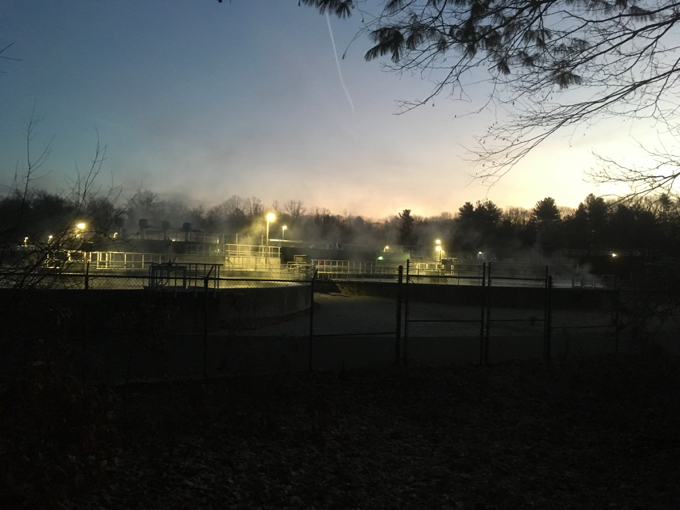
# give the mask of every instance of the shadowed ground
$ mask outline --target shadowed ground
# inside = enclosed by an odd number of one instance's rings
[[[303,372],[311,367],[315,370],[339,370],[343,368],[378,368],[394,364],[396,357],[396,301],[387,298],[319,294],[314,309],[314,335],[310,341],[310,312],[299,313],[286,318],[241,324],[239,328],[210,333],[206,338],[202,334],[186,335],[166,335],[150,346],[142,339],[125,339],[121,341],[93,342],[91,352],[102,362],[95,368],[100,380],[111,381],[191,377]],[[417,303],[410,308],[410,317],[432,320],[451,319],[470,321],[459,323],[414,323],[402,328],[399,346],[400,355],[407,363],[440,366],[480,362],[480,307]],[[551,355],[558,359],[576,356],[630,351],[630,343],[622,338],[617,342],[609,312],[576,310],[554,312]],[[491,318],[505,320],[491,323],[489,337],[489,360],[493,362],[522,359],[540,359],[544,354],[543,310],[491,309]]]
[[[376,370],[300,376],[225,379],[211,382],[128,387],[125,409],[120,403],[117,422],[123,442],[95,459],[100,482],[69,489],[73,506],[80,508],[260,508],[264,509],[359,508],[381,509],[431,508],[451,510],[581,509],[674,509],[680,496],[680,448],[676,440],[680,405],[680,372],[674,360],[647,354],[634,358],[612,357],[549,366],[536,361],[478,367],[462,365],[448,369]]]

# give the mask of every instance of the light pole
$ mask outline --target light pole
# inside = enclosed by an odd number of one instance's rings
[[[287,228],[286,224],[285,226],[284,224],[282,227],[282,240],[285,240],[285,231]]]
[[[75,225],[76,231],[76,238],[79,239],[82,235],[81,243],[82,243],[79,249],[80,255],[84,263],[83,269],[85,277],[85,289],[89,288],[88,287],[88,280],[89,266],[90,262],[89,257],[86,257],[86,252],[84,248],[85,245],[83,232],[84,233],[86,226],[85,222],[80,222]]]
[[[442,257],[442,250],[441,246],[437,246],[436,249],[437,252],[439,252],[439,262],[441,265]]]
[[[268,248],[269,244],[269,227],[270,221],[271,221],[275,220],[275,216],[273,213],[269,213],[266,218],[267,221],[266,226],[266,245]]]

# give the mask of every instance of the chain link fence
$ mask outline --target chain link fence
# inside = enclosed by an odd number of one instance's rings
[[[565,267],[493,265],[485,263],[474,268],[460,269],[457,273],[424,275],[419,270],[413,277],[407,264],[404,341],[405,359],[423,363],[452,362],[486,363],[530,357],[563,357],[571,355],[618,352],[621,329],[618,314],[620,304],[615,280],[610,280],[606,288],[577,286],[571,284],[569,272]]]
[[[79,370],[96,379],[115,381],[172,377],[198,377],[246,373],[313,370],[333,370],[399,363],[447,364],[452,363],[486,363],[518,358],[567,356],[592,351],[617,351],[620,338],[616,290],[555,289],[550,268],[517,274],[486,264],[454,274],[412,274],[410,265],[376,279],[330,278],[328,273],[285,279],[225,278],[214,265],[187,265],[174,268],[158,268],[136,273],[115,274],[104,271],[45,272],[40,274],[0,273],[2,304],[4,372],[11,372],[12,361],[30,354],[18,344],[33,339],[62,338],[79,357]]]

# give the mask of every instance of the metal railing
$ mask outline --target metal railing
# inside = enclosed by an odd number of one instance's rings
[[[146,269],[151,265],[167,262],[168,254],[148,253],[122,252],[90,252],[84,254],[84,260],[90,264],[90,268],[94,270],[101,269],[117,269],[121,270],[132,269]]]
[[[190,263],[184,263],[178,264],[169,262],[167,263],[152,263],[149,268],[148,285],[150,288],[159,289],[175,290],[180,288],[185,289],[193,287],[197,288],[203,286],[208,276],[212,275],[213,289],[219,288],[220,272],[220,265],[216,264]]]

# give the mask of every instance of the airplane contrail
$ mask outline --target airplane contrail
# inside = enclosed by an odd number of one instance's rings
[[[344,81],[337,53],[336,47],[329,16],[327,11],[325,14],[332,44],[337,67],[341,84],[347,98],[351,107],[353,115],[355,114],[355,111],[352,99]]]

